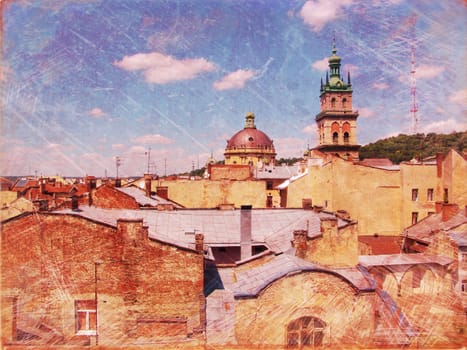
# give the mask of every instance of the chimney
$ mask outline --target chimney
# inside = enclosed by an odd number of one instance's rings
[[[117,221],[117,236],[121,241],[122,245],[122,260],[132,262],[140,262],[140,260],[144,251],[144,243],[142,243],[148,239],[148,227],[143,225],[143,218],[126,219],[120,218]]]
[[[442,175],[442,168],[443,158],[443,153],[437,153],[436,156],[437,173],[437,177],[440,178]]]
[[[304,259],[306,255],[307,247],[307,231],[305,230],[295,230],[293,233],[293,237],[294,237],[293,241],[293,245],[296,249],[296,251],[295,255],[300,258]]]
[[[151,174],[144,174],[145,190],[145,194],[148,198],[149,197],[151,196],[151,192],[152,176]]]
[[[302,201],[302,208],[305,209],[313,209],[312,200],[311,198],[303,198]]]
[[[157,195],[162,198],[168,200],[168,187],[166,186],[157,186],[156,191],[157,191]]]
[[[195,233],[195,250],[200,253],[203,254],[204,254],[204,235],[201,233]]]
[[[78,211],[79,209],[79,201],[77,196],[72,196],[71,199],[71,209],[74,211]]]
[[[247,259],[252,256],[252,242],[251,244],[252,236],[251,228],[252,224],[252,205],[241,205],[240,222],[240,238],[241,260]]]
[[[91,190],[96,188],[97,183],[97,179],[93,176],[86,176],[85,179],[85,183],[87,187],[87,191],[90,192],[91,192]]]
[[[459,210],[459,208],[457,204],[451,203],[443,203],[442,206],[442,220],[443,222],[447,221],[457,214]]]

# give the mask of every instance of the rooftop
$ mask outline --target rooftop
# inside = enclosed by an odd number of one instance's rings
[[[116,227],[118,219],[133,219],[142,218],[145,226],[148,226],[149,237],[177,245],[193,247],[194,241],[193,233],[204,233],[204,244],[221,246],[238,245],[240,241],[240,218],[241,210],[193,210],[187,209],[171,211],[116,209],[104,209],[91,206],[82,206],[78,212],[70,209],[54,212],[58,214],[71,214],[80,216]],[[251,217],[252,243],[264,243],[272,252],[283,252],[290,248],[294,230],[303,229],[308,229],[308,237],[314,237],[321,235],[320,226],[320,218],[336,217],[332,214],[324,212],[318,213],[312,210],[296,209],[252,209]],[[339,228],[349,224],[348,220],[338,219]]]
[[[448,265],[453,262],[453,259],[442,256],[427,255],[422,253],[417,253],[409,254],[403,253],[405,254],[372,255],[364,255],[359,257],[359,264],[365,267],[380,266],[410,265],[421,264],[438,264],[443,266]]]

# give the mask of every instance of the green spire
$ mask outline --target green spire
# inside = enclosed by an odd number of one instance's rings
[[[352,91],[350,80],[350,74],[348,74],[347,82],[346,84],[340,70],[341,66],[341,58],[337,55],[336,40],[334,35],[333,39],[332,50],[332,55],[328,58],[329,66],[329,72],[330,73],[326,72],[326,77],[325,84],[321,86],[321,92],[330,91],[341,91],[343,90],[348,91]]]

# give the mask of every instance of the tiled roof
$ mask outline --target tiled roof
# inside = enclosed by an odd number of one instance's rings
[[[348,282],[356,289],[360,291],[371,291],[375,288],[357,268],[333,269],[326,268],[288,254],[281,254],[262,265],[253,267],[247,270],[235,271],[236,282],[232,285],[234,296],[238,298],[247,297],[255,297],[266,287],[273,282],[287,275],[303,272],[322,272],[334,274]]]
[[[81,206],[79,211],[66,210],[57,212],[57,214],[63,213],[79,215],[97,221],[116,226],[117,219],[131,219],[142,218],[144,225],[148,226],[150,237],[164,241],[190,244],[194,243],[194,232],[204,234],[206,244],[227,245],[236,245],[240,243],[240,216],[241,210],[184,210],[166,211],[144,210],[114,209],[107,209],[85,206]],[[324,213],[317,213],[311,210],[295,209],[262,209],[258,210],[251,210],[252,243],[265,243],[272,251],[281,252],[290,248],[294,230],[308,228],[308,236],[313,237],[320,235],[320,217],[332,217],[332,214]],[[340,227],[347,225],[348,221],[337,219]]]
[[[442,213],[438,213],[430,215],[422,220],[416,224],[406,229],[405,233],[407,237],[427,243],[431,243],[435,235],[438,230],[443,230],[447,231],[454,230],[459,226],[467,223],[467,218],[465,215],[465,211],[461,210],[459,212],[446,221],[442,221]]]
[[[148,206],[155,207],[159,204],[173,204],[175,207],[180,208],[180,206],[174,203],[159,196],[155,196],[147,197],[144,191],[137,187],[132,186],[130,187],[117,187],[116,189],[134,198],[139,205],[144,206]]]
[[[366,267],[377,266],[386,266],[403,265],[426,264],[438,264],[443,266],[448,265],[453,262],[453,259],[442,256],[427,255],[422,253],[414,253],[412,254],[400,254],[378,255],[367,255],[359,256],[359,264]]]

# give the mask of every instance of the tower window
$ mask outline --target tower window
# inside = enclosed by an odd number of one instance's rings
[[[336,99],[333,97],[331,100],[331,107],[333,107],[334,108],[336,103]]]
[[[342,103],[342,107],[345,108],[346,108],[347,100],[346,98],[343,98]]]
[[[349,144],[349,134],[350,133],[346,132],[344,134],[344,142],[345,144]]]
[[[333,134],[333,143],[336,144],[338,143],[338,134],[339,133],[335,132]]]

